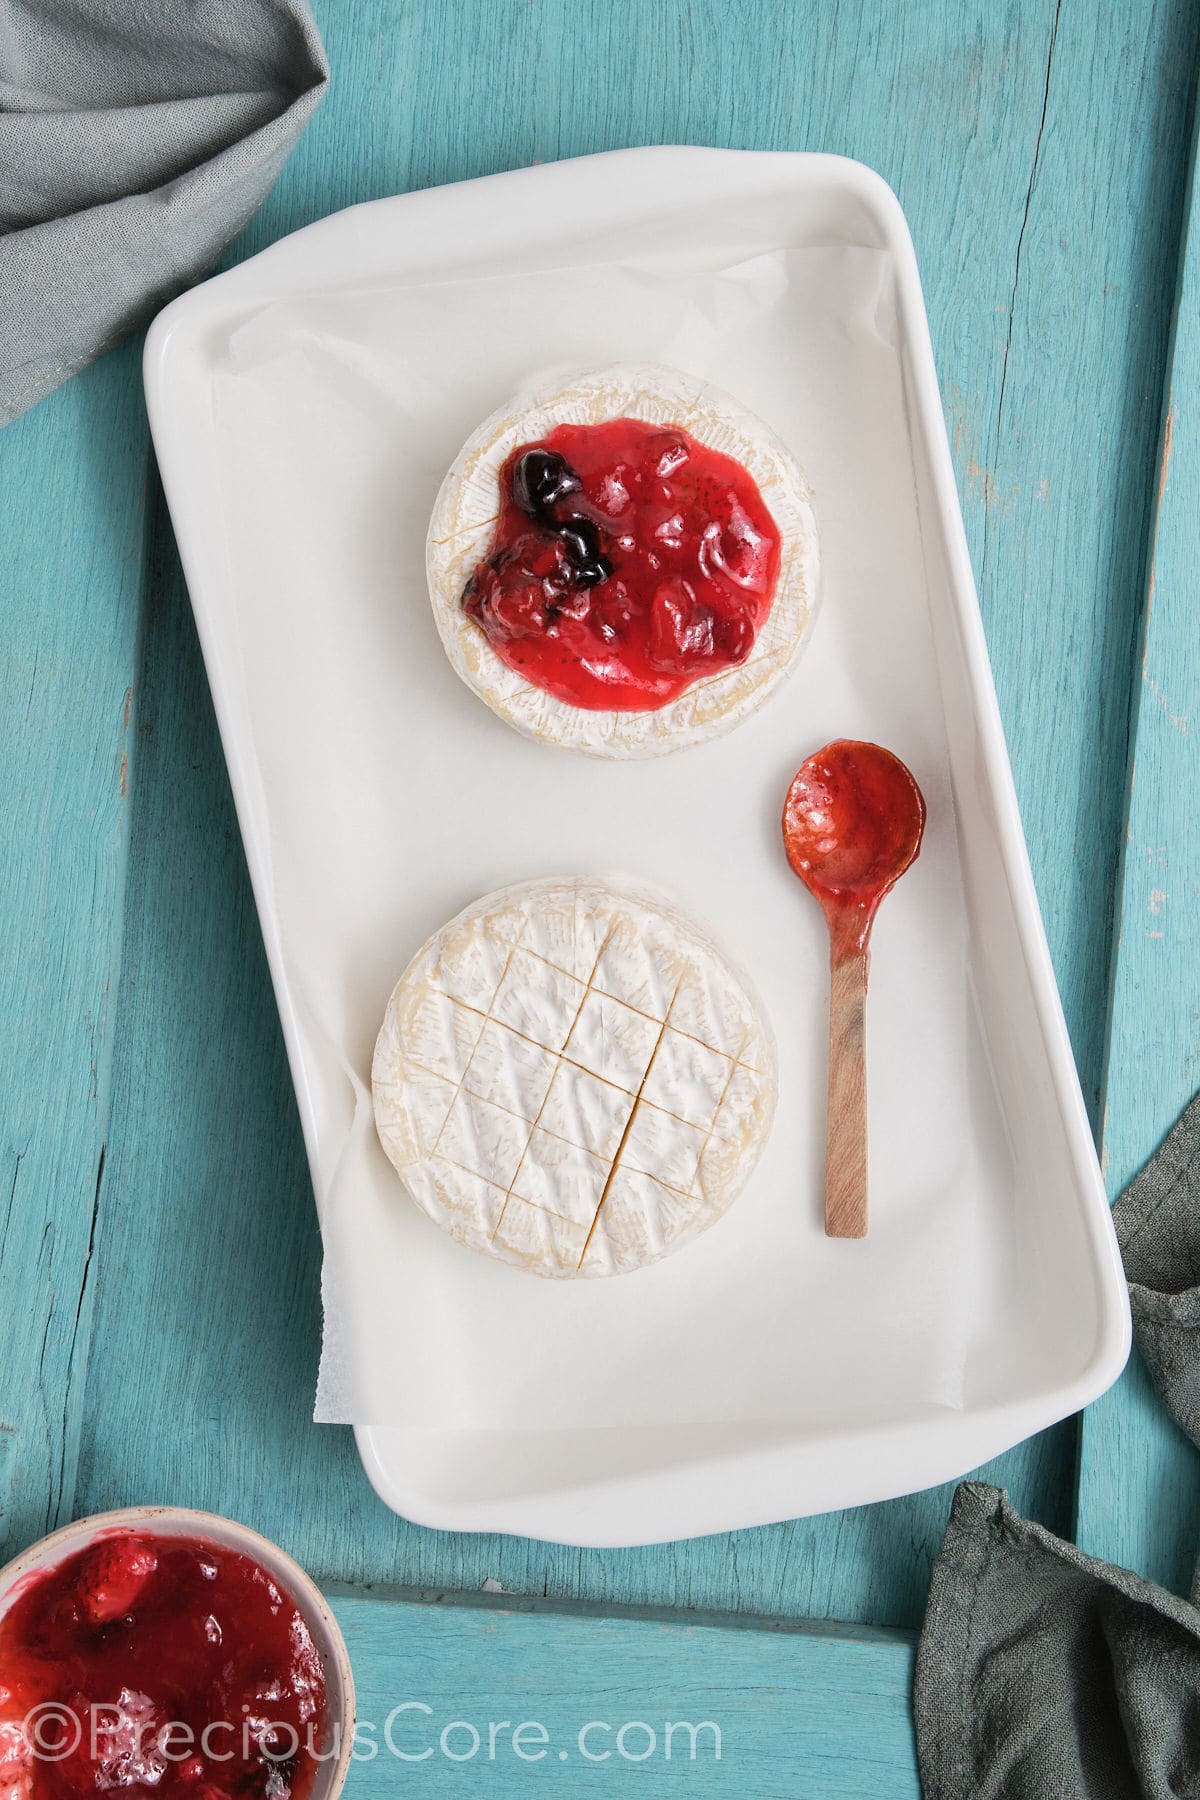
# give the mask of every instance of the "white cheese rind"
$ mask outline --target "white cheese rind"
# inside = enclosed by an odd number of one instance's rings
[[[405,971],[390,998],[375,1050],[372,1077],[376,1125],[382,1145],[416,1203],[457,1241],[545,1277],[601,1276],[637,1269],[688,1243],[722,1215],[745,1185],[769,1132],[776,1096],[775,1053],[760,1005],[704,932],[643,889],[584,878],[550,878],[500,890],[470,907],[430,939]]]
[[[728,730],[760,705],[795,666],[811,626],[817,593],[818,540],[809,487],[789,450],[767,427],[733,399],[683,372],[656,365],[622,365],[544,383],[498,410],[471,436],[448,472],[435,503],[427,545],[427,571],[432,607],[444,648],[455,671],[495,712],[524,734],[561,747],[605,758],[641,758],[672,752]],[[562,423],[597,423],[622,416],[683,428],[700,442],[741,462],[754,478],[782,536],[781,563],[774,602],[746,662],[691,685],[676,701],[654,711],[597,711],[571,706],[544,692],[507,667],[460,605],[463,591],[476,564],[487,556],[497,515],[499,471],[515,446],[542,438]]]

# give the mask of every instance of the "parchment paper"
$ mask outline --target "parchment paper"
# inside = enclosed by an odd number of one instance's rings
[[[1005,1195],[1012,1172],[968,995],[963,906],[893,313],[890,263],[885,252],[837,246],[641,260],[309,297],[249,311],[212,347],[214,419],[220,446],[236,627],[289,994],[296,1013],[325,1256],[326,1329],[317,1418],[441,1429],[548,1429],[765,1420],[836,1429],[961,1404],[971,1338],[990,1329],[1012,1255]],[[454,1245],[411,1204],[374,1138],[368,1087],[372,1046],[393,981],[430,932],[488,889],[533,875],[623,872],[659,885],[715,933],[763,994],[779,1046],[781,1100],[771,1140],[751,1184],[722,1223],[686,1251],[630,1276],[578,1283],[542,1281]],[[495,405],[547,368],[648,360],[672,363],[732,392],[790,443],[815,489],[824,570],[821,612],[801,666],[764,710],[723,740],[650,763],[606,765],[522,740],[454,678],[437,640],[423,580],[423,542],[436,488],[462,440]],[[812,749],[843,734],[882,741],[913,768],[930,806],[924,851],[878,917],[869,1016],[872,1227],[863,1243],[826,1241],[821,1220],[827,972],[824,922],[784,862],[777,823],[789,776]]]

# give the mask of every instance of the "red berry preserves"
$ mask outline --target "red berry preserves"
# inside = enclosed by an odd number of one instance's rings
[[[779,532],[751,475],[740,463],[701,444],[682,429],[622,418],[597,425],[561,425],[538,443],[521,445],[511,453],[500,472],[500,511],[489,557],[476,566],[462,601],[505,663],[532,683],[568,704],[595,710],[651,711],[672,702],[689,686],[746,660],[772,604],[782,555]]]
[[[34,1800],[80,1800],[119,1789],[122,1800],[305,1800],[319,1757],[326,1754],[326,1685],[320,1657],[302,1613],[273,1577],[252,1558],[200,1539],[114,1531],[54,1567],[28,1576],[0,1622],[0,1793],[29,1792]]]

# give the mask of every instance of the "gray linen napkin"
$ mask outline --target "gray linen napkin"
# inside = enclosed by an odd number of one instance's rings
[[[307,0],[0,0],[0,424],[10,421],[152,314],[167,299],[206,272],[264,198],[325,88],[329,71]]]
[[[914,1713],[924,1800],[1200,1800],[1200,1609],[1122,1569],[1099,1561],[1015,1514],[999,1489],[970,1482],[960,1485],[933,1576],[914,1680]],[[1123,1193],[1113,1212],[1130,1286],[1135,1337],[1161,1398],[1183,1429],[1200,1446],[1200,1099],[1197,1095],[1154,1157]],[[1200,1568],[1192,1598],[1200,1602]]]
[[[924,1800],[1196,1800],[1200,1795],[1200,1610],[1123,1570],[1085,1556],[1078,1549],[1015,1514],[1000,1490],[981,1483],[961,1483],[933,1576],[913,1688],[918,1754]]]
[[[1200,1098],[1197,1094],[1153,1158],[1128,1186],[1114,1207],[1114,1220],[1129,1284],[1135,1339],[1162,1401],[1188,1436],[1200,1447]]]

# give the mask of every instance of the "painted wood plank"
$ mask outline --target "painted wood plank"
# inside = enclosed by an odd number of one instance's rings
[[[4,606],[0,751],[6,799],[0,814],[0,1017],[4,1021],[0,1197],[0,1560],[71,1514],[95,1275],[92,1257],[107,1125],[113,1016],[118,975],[132,752],[130,714],[142,586],[143,496],[147,441],[137,383],[136,353],[128,350],[109,357],[0,435],[0,521]]]
[[[359,1596],[333,1598],[355,1671],[361,1729],[347,1793],[355,1800],[393,1794],[399,1782],[435,1797],[481,1779],[495,1796],[647,1793],[790,1800],[811,1794],[825,1800],[900,1800],[920,1793],[908,1714],[913,1648],[911,1639],[881,1632],[865,1638],[808,1630],[737,1629],[687,1622],[395,1601]]]
[[[1200,658],[1197,601],[1200,540],[1200,202],[1194,149],[1191,186],[1181,256],[1172,356],[1164,395],[1139,678],[1134,686],[1136,725],[1122,881],[1120,937],[1115,964],[1104,1136],[1105,1175],[1114,1198],[1152,1153],[1200,1084]],[[1085,1415],[1079,1491],[1078,1538],[1085,1548],[1187,1594],[1200,1549],[1200,1455],[1163,1411],[1136,1354],[1123,1380]]]
[[[997,377],[981,413],[975,399],[959,400],[962,376],[948,367],[946,393],[967,481],[966,514],[993,664],[1038,891],[1086,1101],[1098,1127],[1106,1019],[1111,917],[1124,816],[1130,674],[1140,615],[1144,548],[1153,496],[1152,462],[1186,167],[1188,108],[1195,63],[1195,20],[1146,7],[1097,9],[1067,2],[1057,12],[1046,68],[1046,103],[1027,177],[1026,209],[1011,266],[1012,303],[994,317]],[[1159,192],[1147,239],[1121,227],[1132,182]],[[986,214],[974,208],[975,229],[986,231]]]
[[[685,9],[596,0],[574,5],[477,0],[467,28],[433,0],[318,4],[334,68],[333,94],[238,253],[350,200],[547,157],[654,140],[842,150],[876,165],[900,191],[918,241],[997,676],[1051,939],[1086,1086],[1098,1084],[1104,998],[1094,963],[1109,926],[1104,876],[1120,794],[1125,722],[1092,703],[1097,682],[1121,685],[1121,630],[1132,644],[1144,469],[1166,344],[1165,290],[1181,193],[1184,87],[1195,46],[1195,16],[1166,5],[1115,9],[1101,21],[1079,0],[1016,0],[1006,8],[896,8],[883,32],[870,5],[701,0]],[[91,1294],[98,1300],[74,1506],[80,1510],[134,1498],[192,1499],[259,1524],[326,1576],[476,1588],[490,1575],[517,1591],[671,1605],[916,1622],[948,1501],[944,1489],[829,1519],[615,1555],[423,1532],[392,1519],[367,1491],[345,1434],[307,1424],[316,1359],[317,1245],[307,1177],[219,750],[171,546],[160,518],[150,583],[114,1126],[97,1220]],[[1064,1530],[1074,1434],[1065,1426],[988,1467],[1023,1509]],[[51,1416],[46,1439],[65,1467],[62,1483],[23,1465],[16,1490],[29,1530],[70,1481],[73,1436],[56,1439]],[[83,1156],[90,1127],[85,1104],[65,1106],[60,1144]],[[1109,557],[1079,558],[1098,512],[1114,521]],[[123,428],[104,449],[130,481],[140,454]],[[51,580],[54,560],[31,531],[31,566]],[[39,452],[50,469],[64,449],[48,435]]]

